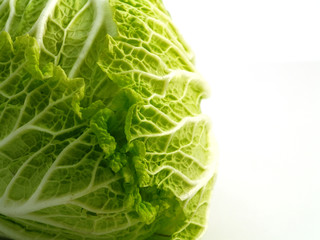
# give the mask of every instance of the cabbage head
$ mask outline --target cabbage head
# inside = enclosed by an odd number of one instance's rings
[[[199,239],[203,233],[207,220],[207,209],[211,190],[215,177],[215,162],[212,157],[209,120],[200,110],[200,101],[208,95],[208,88],[195,68],[193,54],[178,32],[160,0],[0,0],[0,237],[25,240],[31,239],[118,240],[148,239],[155,240],[178,240]]]

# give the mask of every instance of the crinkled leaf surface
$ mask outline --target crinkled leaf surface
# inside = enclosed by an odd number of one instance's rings
[[[26,0],[0,0],[0,232],[0,236],[16,239],[102,239],[110,240],[141,239],[198,239],[205,230],[208,204],[216,170],[211,150],[209,119],[199,111],[201,99],[207,96],[207,86],[195,69],[192,52],[177,31],[160,0]]]

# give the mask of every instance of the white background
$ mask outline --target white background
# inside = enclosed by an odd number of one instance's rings
[[[196,54],[198,69],[209,82],[211,89],[211,98],[203,103],[203,111],[210,115],[212,119],[213,131],[219,146],[219,172],[211,203],[209,227],[202,240],[320,240],[320,2],[308,0],[193,0],[164,0],[165,5],[170,12],[174,22]]]

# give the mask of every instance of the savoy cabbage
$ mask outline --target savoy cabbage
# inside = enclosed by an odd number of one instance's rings
[[[96,240],[169,239],[176,240],[198,239],[204,231],[210,193],[215,177],[215,166],[210,149],[210,128],[208,119],[200,110],[200,100],[208,95],[207,87],[195,67],[193,54],[172,23],[171,19],[160,0],[0,0],[0,232],[0,236],[15,239],[88,239]]]

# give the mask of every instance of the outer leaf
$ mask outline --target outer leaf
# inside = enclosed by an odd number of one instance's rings
[[[208,134],[210,130],[208,119],[200,113],[200,102],[202,98],[207,96],[206,86],[198,73],[193,72],[193,66],[186,56],[187,54],[180,44],[171,39],[164,22],[159,21],[159,18],[147,17],[145,12],[157,8],[156,3],[153,5],[147,0],[144,6],[135,1],[124,2],[112,1],[115,11],[115,20],[118,24],[119,36],[115,38],[107,36],[107,46],[102,53],[99,64],[111,80],[123,87],[130,87],[141,95],[143,101],[131,107],[127,119],[125,130],[128,142],[138,140],[144,143],[146,150],[145,156],[140,163],[144,168],[151,179],[149,183],[172,193],[182,204],[186,204],[183,210],[190,220],[205,216],[205,210],[207,205],[208,195],[200,202],[195,200],[191,208],[194,212],[192,216],[188,214],[188,203],[203,191],[203,190],[212,179],[215,169],[211,162],[210,147],[210,140]],[[185,239],[193,239],[200,235],[206,225],[201,223],[197,224],[183,223],[181,229],[171,237],[178,240],[181,235]],[[129,10],[125,15],[123,11],[127,6]],[[175,60],[180,56],[184,61]],[[211,189],[210,184],[207,189]]]
[[[126,239],[135,234],[135,230],[122,232],[122,230],[136,226],[143,225],[133,208],[125,208],[123,204],[124,194],[121,182],[121,176],[113,173],[109,168],[105,155],[98,146],[102,142],[87,128],[88,124],[80,119],[77,115],[75,106],[79,103],[83,88],[83,81],[79,79],[68,79],[61,68],[50,65],[42,72],[39,67],[37,45],[35,39],[27,36],[17,38],[13,45],[9,35],[2,32],[0,40],[2,48],[0,52],[4,52],[12,58],[3,67],[9,71],[2,71],[2,76],[0,84],[2,109],[0,119],[2,126],[0,130],[0,173],[1,177],[0,192],[0,228],[5,235],[20,239],[48,238],[69,239],[97,239],[89,234],[93,232],[102,239]],[[31,229],[27,233],[22,229]],[[147,234],[141,231],[140,235]]]
[[[215,164],[212,160],[209,135],[210,127],[207,117],[201,114],[200,105],[201,99],[207,96],[207,87],[199,74],[195,70],[193,54],[176,29],[160,0],[42,0],[38,1],[30,0],[0,1],[0,29],[6,31],[0,33],[0,234],[15,239],[196,239],[204,232],[210,191],[215,177]]]

